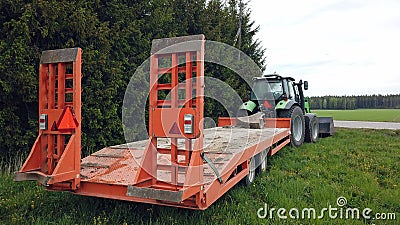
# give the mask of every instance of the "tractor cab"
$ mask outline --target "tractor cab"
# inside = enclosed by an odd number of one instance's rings
[[[252,95],[251,100],[270,99],[274,99],[277,103],[281,100],[285,99],[289,99],[296,100],[299,95],[297,90],[294,84],[294,79],[290,77],[282,77],[278,75],[264,75],[263,77],[253,78],[254,84],[253,82]]]
[[[299,83],[295,83],[295,79],[291,77],[283,77],[277,74],[272,74],[270,75],[264,75],[261,77],[257,77],[253,78],[253,86],[251,92],[251,96],[250,100],[244,103],[241,107],[242,111],[241,114],[245,115],[243,110],[246,110],[248,115],[254,114],[259,111],[274,111],[289,108],[295,104],[300,106],[304,113],[309,112],[307,101],[304,97],[303,90],[303,84],[306,91],[308,88],[308,81],[303,82],[301,79]]]

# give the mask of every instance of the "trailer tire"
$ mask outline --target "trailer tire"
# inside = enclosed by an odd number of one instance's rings
[[[282,110],[278,112],[279,117],[282,118],[291,118],[291,129],[290,142],[293,147],[297,147],[301,146],[304,142],[305,136],[305,120],[302,109],[297,105],[293,105],[289,110]]]
[[[306,114],[305,119],[305,125],[306,123],[305,130],[305,141],[309,143],[314,142],[312,143],[316,143],[318,141],[319,131],[319,124],[318,119],[315,114]]]
[[[249,186],[254,182],[256,173],[256,160],[254,156],[251,159],[250,157],[249,166],[249,172],[243,180],[243,182],[245,186]]]
[[[257,174],[261,174],[262,172],[266,171],[267,167],[268,157],[269,149],[265,149],[257,155],[258,160],[258,166],[256,170]]]

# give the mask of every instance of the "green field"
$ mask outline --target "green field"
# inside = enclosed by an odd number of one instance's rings
[[[359,121],[365,121],[388,122],[400,122],[400,109],[358,109],[356,110],[312,110],[313,113],[317,113],[320,116],[328,116],[332,117],[336,120]]]
[[[235,187],[205,211],[196,211],[89,197],[76,196],[69,193],[51,192],[45,191],[43,187],[38,187],[35,182],[25,182],[19,183],[13,182],[11,175],[4,173],[0,176],[0,224],[400,224],[400,131],[386,131],[355,129],[338,129],[335,136],[323,139],[316,144],[306,144],[298,149],[287,147],[269,159],[269,170],[257,177],[255,182],[252,186],[246,187],[239,185]],[[257,210],[267,204],[269,208],[301,209],[313,207],[319,212],[330,205],[338,208],[336,201],[339,196],[344,196],[347,200],[346,207],[363,209],[369,207],[373,213],[396,213],[397,220],[389,220],[383,221],[358,219],[330,219],[327,212],[323,219],[279,219],[275,213],[272,219],[261,219],[257,217]]]

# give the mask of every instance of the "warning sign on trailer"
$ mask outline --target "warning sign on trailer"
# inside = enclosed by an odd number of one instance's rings
[[[176,122],[175,122],[171,128],[169,132],[169,134],[181,134],[180,130]]]
[[[79,124],[71,108],[72,107],[66,107],[62,113],[60,118],[57,124],[57,127],[60,132],[64,132],[73,131]]]

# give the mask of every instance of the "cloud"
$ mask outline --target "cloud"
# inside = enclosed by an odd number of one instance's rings
[[[256,23],[261,29],[258,37],[267,49],[266,54],[268,62],[267,73],[275,71],[283,75],[293,76],[297,78],[309,79],[310,84],[314,84],[308,93],[314,95],[374,94],[399,93],[400,87],[393,84],[400,84],[400,71],[397,67],[400,56],[400,26],[399,1],[342,1],[336,0],[318,1],[314,0],[302,1],[268,1],[255,0],[250,3]]]

